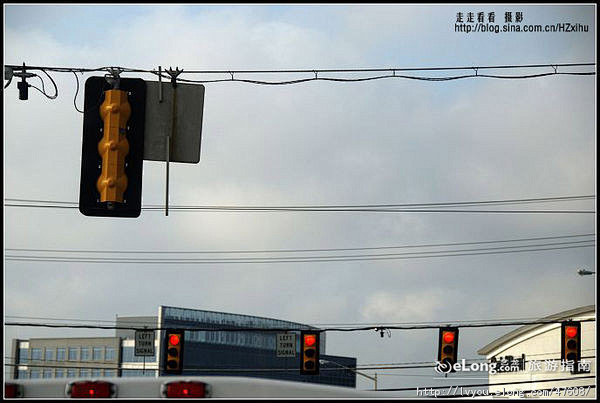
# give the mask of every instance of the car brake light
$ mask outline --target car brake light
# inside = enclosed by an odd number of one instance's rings
[[[108,398],[116,396],[116,386],[112,383],[104,381],[80,381],[78,382],[72,382],[67,385],[66,393],[68,397],[75,398]]]
[[[5,398],[16,398],[23,397],[23,389],[22,385],[10,383],[5,383]]]
[[[203,398],[211,396],[209,392],[210,386],[202,382],[186,381],[176,381],[163,384],[161,388],[162,396],[169,398]]]

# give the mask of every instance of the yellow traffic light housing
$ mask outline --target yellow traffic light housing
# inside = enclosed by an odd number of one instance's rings
[[[163,367],[165,374],[181,374],[183,370],[184,335],[184,331],[174,330],[167,330],[165,333],[165,345]]]
[[[131,107],[128,101],[127,92],[122,90],[114,89],[105,91],[105,97],[104,101],[100,107],[100,116],[104,123],[102,140],[98,144],[98,151],[102,159],[102,163],[101,174],[97,181],[97,188],[100,195],[100,202],[123,202],[123,194],[127,187],[127,177],[125,173],[125,157],[129,151],[129,144],[127,138],[127,123],[131,114]]]
[[[300,363],[300,373],[307,375],[319,375],[319,339],[320,333],[312,331],[301,331]]]
[[[125,78],[113,79],[109,82],[105,77],[89,77],[85,84],[85,92],[79,209],[86,216],[139,217],[141,210],[141,197],[144,148],[146,97],[146,81],[135,78]]]
[[[443,364],[447,372],[455,372],[453,367],[457,360],[458,339],[459,329],[454,327],[439,328],[438,349],[438,362]]]

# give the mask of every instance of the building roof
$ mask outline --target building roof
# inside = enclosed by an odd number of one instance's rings
[[[486,355],[497,348],[522,335],[549,324],[545,323],[543,324],[534,324],[526,325],[516,329],[493,341],[479,350],[478,349],[478,354],[482,355]],[[583,315],[589,313],[595,313],[596,309],[595,305],[588,305],[550,315],[541,319],[547,320],[556,319],[558,320],[563,319],[567,319]]]

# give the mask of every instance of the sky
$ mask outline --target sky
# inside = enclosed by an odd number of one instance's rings
[[[200,164],[170,164],[170,204],[259,206],[401,204],[541,198],[596,194],[596,76],[557,75],[522,80],[468,79],[443,82],[391,79],[357,82],[308,82],[294,85],[268,86],[229,82],[205,84]],[[64,67],[118,66],[145,69],[173,66],[189,70],[322,69],[433,67],[582,63],[595,62],[596,7],[589,5],[411,5],[350,5],[178,5],[4,5],[4,63]],[[115,315],[156,315],[159,304],[269,317],[310,324],[408,323],[537,318],[596,302],[593,276],[578,277],[577,268],[596,269],[595,246],[534,252],[392,260],[256,264],[105,264],[4,261],[4,321],[16,316],[114,320]],[[350,248],[470,242],[596,233],[595,214],[374,213],[344,212],[180,212],[144,211],[136,219],[85,217],[76,209],[23,208],[4,206],[4,248],[130,251],[207,251]],[[78,202],[83,117],[73,106],[76,86],[73,73],[54,73],[60,96],[51,101],[30,88],[28,101],[19,101],[16,80],[4,91],[4,198]],[[358,364],[434,361],[437,350],[437,330],[395,331],[384,337],[373,331],[327,334],[327,354],[357,357]],[[495,12],[497,24],[503,25],[505,12],[522,12],[524,24],[578,23],[589,26],[588,32],[536,33],[476,33],[454,32],[458,13]],[[165,163],[145,161],[142,194],[143,205],[165,203]],[[4,326],[5,350],[13,338],[113,335],[112,331],[53,329]],[[478,359],[477,350],[515,327],[461,330],[459,356]],[[435,384],[433,370],[379,374],[380,389]],[[510,206],[515,209],[595,210],[595,200]],[[547,68],[535,70],[491,71],[497,74],[527,74],[553,71]],[[373,387],[369,378],[357,377],[359,390]],[[244,75],[252,79],[279,80],[283,76]],[[135,73],[125,76],[156,80],[152,74]],[[569,71],[595,71],[594,65]],[[46,91],[54,91],[44,75]],[[82,108],[83,93],[74,101]],[[184,78],[207,79],[191,73]]]

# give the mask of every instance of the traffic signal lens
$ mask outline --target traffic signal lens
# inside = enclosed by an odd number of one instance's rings
[[[315,345],[316,341],[316,336],[314,335],[305,335],[304,338],[304,344],[307,346],[311,346]]]
[[[169,343],[174,346],[176,346],[179,344],[180,340],[180,339],[179,335],[173,334],[169,336]],[[170,354],[172,354],[171,351]]]
[[[444,354],[452,354],[453,350],[453,347],[448,345],[449,346],[445,346],[443,349]]]
[[[575,340],[569,340],[567,343],[567,348],[571,349],[575,349],[577,346],[577,344]]]
[[[573,352],[567,354],[567,360],[574,361],[575,361],[575,360],[577,356],[577,354]]]
[[[176,368],[177,366],[177,361],[173,360],[169,360],[167,363],[168,367],[171,368]]]
[[[567,327],[565,331],[567,337],[572,338],[576,336],[578,332],[578,329],[575,327]]]
[[[447,343],[451,343],[454,341],[455,337],[453,332],[445,332],[443,338],[444,342]]]

